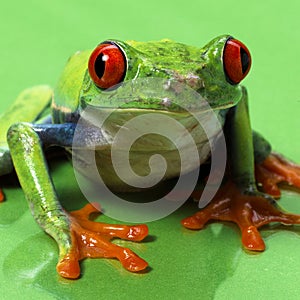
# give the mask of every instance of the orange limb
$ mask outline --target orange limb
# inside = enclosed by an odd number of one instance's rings
[[[57,271],[62,277],[74,279],[80,277],[80,270],[79,261],[87,257],[94,258],[117,258],[122,264],[125,269],[132,272],[138,272],[145,269],[148,265],[146,261],[145,261],[129,249],[111,243],[110,240],[115,237],[131,241],[142,241],[148,234],[148,227],[144,225],[126,226],[128,225],[113,225],[90,221],[89,218],[90,214],[100,212],[91,204],[87,204],[84,208],[70,213],[71,224],[72,246],[71,250],[60,260],[57,266]]]
[[[256,166],[255,172],[257,183],[261,185],[264,192],[276,198],[279,198],[281,194],[278,184],[284,182],[288,183],[290,185],[295,187],[300,188],[300,166],[293,163],[278,154],[273,153],[267,157],[264,162]]]
[[[183,226],[190,229],[202,229],[206,223],[210,220],[232,221],[238,225],[242,234],[242,243],[245,248],[249,250],[262,251],[265,249],[265,244],[258,230],[259,227],[272,222],[280,222],[286,224],[300,224],[300,215],[289,214],[284,212],[273,203],[271,199],[268,199],[260,195],[244,195],[233,182],[229,182],[222,187],[220,189],[210,204],[192,216],[184,219],[182,222]]]
[[[0,202],[3,202],[4,200],[4,195],[1,189],[0,190]]]

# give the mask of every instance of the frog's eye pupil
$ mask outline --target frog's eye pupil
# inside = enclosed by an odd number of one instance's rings
[[[102,89],[106,89],[118,84],[123,81],[126,73],[126,58],[123,52],[117,45],[112,42],[104,42],[96,47],[92,53],[89,59],[88,66],[89,73],[91,78],[98,87]]]
[[[242,65],[242,72],[243,74],[247,72],[249,67],[250,60],[248,55],[246,51],[244,50],[246,49],[240,48],[240,53]]]
[[[96,74],[99,77],[97,78],[102,78],[105,70],[105,60],[103,60],[104,55],[101,52],[96,59],[95,62],[94,66]]]
[[[238,84],[242,80],[243,80],[248,73],[250,69],[251,65],[251,57],[249,51],[245,45],[239,41],[233,38],[229,38],[226,43],[224,48],[223,57],[223,62],[224,70],[226,77],[227,81],[231,84]]]

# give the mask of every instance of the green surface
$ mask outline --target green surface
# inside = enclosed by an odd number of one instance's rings
[[[0,11],[1,57],[1,112],[13,100],[22,89],[33,85],[45,83],[54,85],[68,56],[77,50],[95,47],[97,43],[108,38],[146,40],[169,38],[189,44],[201,46],[218,34],[229,33],[243,41],[249,48],[253,57],[253,67],[245,83],[249,91],[252,125],[269,139],[277,150],[300,163],[300,113],[299,74],[300,32],[299,5],[296,0],[278,1],[198,1],[128,1],[124,0],[106,1],[36,1],[2,2]],[[241,250],[239,230],[234,226],[227,224],[214,224],[199,232],[194,232],[183,229],[178,221],[195,210],[195,206],[188,205],[167,218],[149,224],[150,236],[143,244],[130,243],[131,248],[148,261],[153,269],[147,274],[131,274],[122,269],[117,261],[107,260],[86,260],[82,263],[84,274],[79,281],[70,281],[59,278],[55,271],[57,252],[56,244],[38,228],[30,214],[22,192],[12,179],[1,178],[8,201],[0,205],[0,299],[154,299],[248,299],[299,299],[300,259],[300,227],[267,227],[262,231],[268,249],[262,254],[252,255]],[[84,203],[77,188],[70,165],[62,161],[51,166],[57,188],[67,208],[78,208]],[[293,192],[285,192],[281,203],[286,209],[300,213],[300,196]],[[99,219],[109,220],[105,217]]]

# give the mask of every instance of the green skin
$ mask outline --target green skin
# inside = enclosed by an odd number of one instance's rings
[[[44,154],[45,147],[55,144],[64,148],[70,148],[74,130],[74,124],[81,110],[87,106],[93,106],[96,111],[119,107],[120,111],[132,110],[137,114],[153,110],[166,113],[176,113],[178,120],[186,114],[177,107],[163,105],[161,99],[145,99],[142,94],[136,102],[128,102],[124,101],[118,89],[111,92],[104,92],[95,86],[87,71],[87,64],[91,51],[84,51],[77,53],[70,58],[61,76],[55,94],[48,86],[40,86],[24,91],[18,98],[16,103],[0,120],[1,127],[0,144],[1,148],[0,157],[0,175],[10,173],[14,166],[34,217],[41,227],[55,239],[60,247],[60,260],[69,252],[72,243],[69,228],[69,217],[60,204],[50,177]],[[113,41],[123,49],[128,61],[126,76],[124,81],[136,78],[158,77],[178,80],[185,83],[200,93],[215,111],[229,110],[230,113],[225,114],[227,127],[225,132],[230,155],[235,159],[230,161],[233,178],[243,191],[256,192],[254,173],[254,152],[258,160],[264,159],[270,152],[270,146],[257,134],[252,132],[249,120],[246,90],[238,84],[234,85],[228,83],[224,74],[222,56],[225,43],[229,36],[225,35],[213,40],[203,48],[198,48],[166,40],[145,43],[129,41],[130,42]],[[186,98],[184,105],[196,112],[201,112],[201,107]],[[45,117],[51,108],[52,123],[45,125]],[[45,130],[46,134],[41,134]]]

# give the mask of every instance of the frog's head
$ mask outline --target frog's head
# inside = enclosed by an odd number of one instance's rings
[[[203,46],[201,56],[203,62],[198,70],[197,68],[197,73],[203,82],[203,88],[200,88],[199,91],[213,108],[234,106],[241,99],[241,88],[239,84],[247,75],[251,66],[251,57],[248,49],[243,43],[227,35],[223,35],[214,39],[204,47]]]
[[[193,47],[167,40],[155,42],[137,42],[133,41],[125,42],[114,40],[108,40],[98,45],[90,55],[88,65],[81,93],[81,101],[82,107],[89,104],[102,108],[119,108],[152,109],[164,111],[178,111],[178,106],[173,106],[167,101],[162,100],[167,99],[165,95],[149,98],[143,94],[143,86],[138,85],[138,96],[133,99],[126,98],[124,88],[120,83],[128,81],[136,82],[139,78],[144,78],[144,86],[150,78],[163,78],[170,84],[164,86],[178,93],[175,82],[184,83],[199,93],[210,105],[214,109],[221,109],[235,105],[241,99],[241,89],[239,84],[249,71],[251,63],[249,51],[244,44],[228,35],[224,35],[214,39],[202,48]],[[201,110],[201,105],[194,103],[189,99],[183,99],[184,106],[197,111]]]

